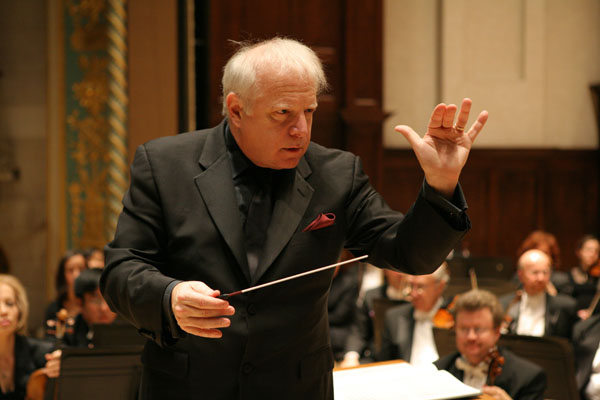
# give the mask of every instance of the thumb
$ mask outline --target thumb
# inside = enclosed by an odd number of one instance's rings
[[[418,144],[421,139],[421,138],[411,127],[404,125],[399,125],[394,128],[396,132],[398,132],[402,134],[409,143],[413,149],[414,148],[418,145]]]

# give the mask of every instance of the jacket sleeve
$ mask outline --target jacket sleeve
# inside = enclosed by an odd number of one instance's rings
[[[105,247],[106,265],[100,283],[101,290],[111,309],[118,312],[121,316],[137,327],[141,334],[155,341],[159,344],[163,344],[163,328],[168,325],[162,311],[165,290],[174,279],[164,274],[166,254],[166,240],[161,205],[161,200],[156,187],[151,163],[143,144],[137,149],[131,169],[131,184],[123,200],[123,209],[119,218],[114,240]]]
[[[454,206],[431,188],[424,182],[415,202],[405,216],[390,208],[369,183],[358,157],[355,158],[353,187],[346,207],[349,226],[346,247],[356,254],[370,254],[368,262],[379,267],[398,270],[411,274],[428,274],[437,269],[471,226],[465,212],[466,203],[458,207]],[[459,185],[454,197],[459,200],[463,198]]]

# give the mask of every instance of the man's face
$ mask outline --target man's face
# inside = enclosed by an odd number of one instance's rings
[[[456,316],[455,326],[456,336],[456,345],[458,350],[467,360],[472,365],[476,365],[485,359],[490,349],[496,345],[500,335],[500,327],[493,328],[493,318],[491,310],[487,307],[474,311],[460,311]]]
[[[92,293],[84,293],[82,308],[82,316],[88,325],[99,324],[110,324],[115,320],[116,314],[112,312],[101,294],[100,290],[96,288],[96,291]]]
[[[519,268],[518,273],[519,278],[522,282],[523,288],[528,295],[533,296],[545,292],[548,283],[550,279],[551,269],[550,261],[549,257],[541,252],[535,250],[531,250],[523,254],[519,263],[521,267]]]
[[[416,310],[427,312],[431,310],[438,300],[444,290],[445,284],[444,282],[439,282],[431,275],[423,275],[419,276],[409,276],[409,283],[411,287],[411,302]]]
[[[229,113],[230,127],[238,145],[243,152],[252,162],[260,167],[275,169],[287,169],[294,168],[306,151],[310,142],[313,114],[317,106],[316,91],[310,81],[295,76],[283,77],[269,77],[265,74],[259,79],[260,85],[259,93],[251,104],[246,103],[236,94],[232,93],[227,96],[227,101]]]

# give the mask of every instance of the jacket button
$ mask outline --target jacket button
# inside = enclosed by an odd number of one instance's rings
[[[250,374],[254,369],[254,367],[249,363],[244,363],[242,369],[243,373],[246,374]]]
[[[255,304],[252,303],[247,306],[247,310],[248,314],[253,316],[254,315],[256,314],[256,308]]]

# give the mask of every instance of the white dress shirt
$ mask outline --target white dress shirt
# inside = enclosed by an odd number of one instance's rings
[[[457,358],[455,362],[455,366],[459,369],[463,371],[463,383],[476,389],[481,390],[487,379],[489,367],[489,363],[483,361],[478,364],[479,365],[473,366],[461,356]]]
[[[545,331],[546,296],[545,292],[532,296],[530,296],[524,292],[519,307],[519,317],[517,323],[517,334],[521,335],[536,336],[540,337],[544,335]]]
[[[440,297],[437,302],[429,312],[415,310],[413,314],[415,321],[415,325],[413,331],[413,336],[410,361],[411,364],[416,365],[430,364],[439,358],[433,335],[433,318],[441,306],[442,302]]]

